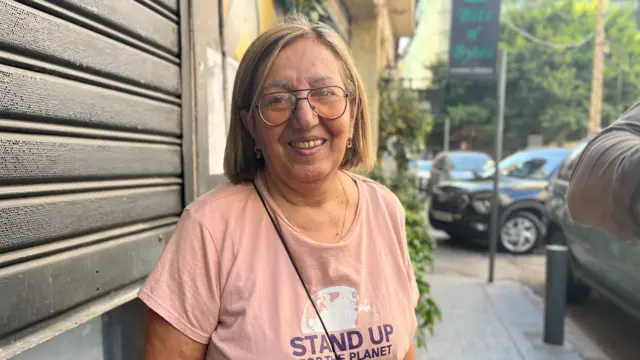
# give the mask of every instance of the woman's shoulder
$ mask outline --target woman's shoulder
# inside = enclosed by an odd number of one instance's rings
[[[249,183],[231,184],[227,183],[218,186],[206,193],[196,199],[186,207],[185,211],[190,213],[190,215],[206,223],[218,219],[233,217],[238,213],[246,210],[247,206],[251,204],[253,199],[253,185]]]
[[[363,195],[367,197],[370,201],[372,200],[384,203],[385,205],[395,207],[402,209],[401,203],[397,196],[388,188],[384,185],[370,178],[357,174],[349,173],[363,190]]]

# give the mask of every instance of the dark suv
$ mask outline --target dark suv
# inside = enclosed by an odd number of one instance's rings
[[[556,176],[551,181],[549,187],[550,196],[547,202],[549,242],[568,245],[570,255],[570,272],[569,287],[567,291],[567,300],[572,303],[581,303],[588,298],[591,288],[595,288],[602,294],[636,317],[640,318],[640,239],[632,240],[623,240],[612,235],[607,232],[585,227],[570,221],[567,207],[566,196],[569,180],[579,158],[586,146],[587,139],[574,148]]]
[[[502,249],[515,254],[529,253],[543,240],[546,233],[545,222],[545,206],[548,182],[557,171],[571,150],[561,148],[540,148],[520,151],[500,161],[499,211],[500,215],[499,245]],[[491,168],[472,180],[445,182],[434,190],[429,211],[429,219],[432,226],[449,234],[452,239],[478,242],[484,245],[488,245],[491,207],[492,207],[493,175],[496,168]]]

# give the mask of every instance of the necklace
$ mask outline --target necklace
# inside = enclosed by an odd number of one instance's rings
[[[342,225],[339,232],[335,235],[339,237],[339,243],[342,239],[345,231],[346,222],[346,218],[349,206],[349,198],[340,178],[338,176],[338,181],[342,189],[345,200],[344,203],[345,201],[344,211],[342,221]]]
[[[344,235],[346,223],[346,218],[350,202],[350,201],[345,188],[342,182],[338,176],[338,181],[342,190],[345,200],[340,202],[343,204],[344,202],[344,208],[341,225],[335,235],[339,238],[338,242],[341,242]],[[285,217],[293,226],[296,231],[302,235],[299,230],[295,227],[295,223],[291,219],[286,213],[287,212],[282,211],[282,213]],[[266,176],[264,176],[264,182],[268,193],[273,197],[273,193],[270,188],[269,183]]]

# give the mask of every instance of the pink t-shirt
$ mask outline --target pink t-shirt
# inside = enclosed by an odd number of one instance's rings
[[[276,232],[252,184],[223,185],[202,196],[187,207],[160,260],[138,295],[145,303],[183,333],[197,342],[208,344],[207,360],[298,359],[329,360],[334,358],[329,342]],[[418,300],[418,291],[406,245],[403,208],[394,194],[374,181],[351,174],[358,187],[359,202],[354,221],[339,244],[325,244],[314,241],[300,234],[277,208],[260,182],[259,187],[277,222],[316,304],[340,358],[348,360],[379,359],[403,359],[411,344],[417,325],[414,310]]]

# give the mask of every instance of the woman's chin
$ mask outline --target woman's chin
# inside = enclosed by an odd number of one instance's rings
[[[327,177],[336,170],[331,165],[327,164],[319,163],[321,164],[295,164],[291,170],[291,175],[289,179],[302,183],[312,183],[321,181],[327,178]]]

